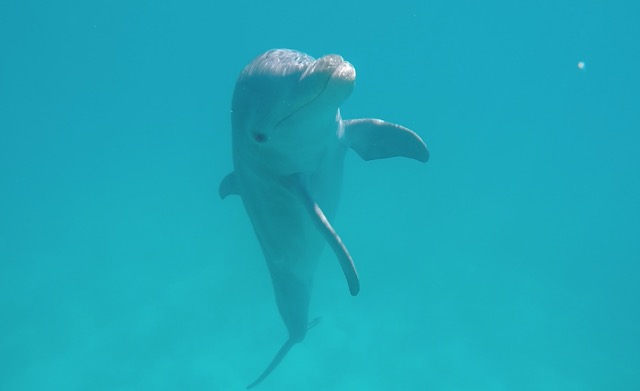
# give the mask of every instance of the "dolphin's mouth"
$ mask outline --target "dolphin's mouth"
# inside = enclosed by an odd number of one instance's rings
[[[329,84],[329,80],[327,80],[324,86],[321,91],[316,94],[313,98],[305,103],[304,103],[297,107],[291,112],[277,122],[274,127],[277,128],[284,122],[315,102],[323,93],[326,89],[327,85]]]

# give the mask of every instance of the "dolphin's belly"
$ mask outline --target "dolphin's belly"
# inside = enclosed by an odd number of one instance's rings
[[[252,180],[249,186],[243,186],[243,202],[270,268],[276,268],[288,274],[291,273],[301,280],[311,281],[324,244],[324,240],[321,234],[316,228],[307,211],[298,196],[293,193],[291,189],[276,181],[263,180]]]

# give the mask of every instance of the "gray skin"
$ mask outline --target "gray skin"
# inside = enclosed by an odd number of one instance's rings
[[[281,361],[293,345],[303,340],[310,326],[308,312],[314,273],[323,247],[327,242],[337,256],[352,295],[359,293],[360,284],[353,260],[329,221],[335,214],[341,191],[344,157],[348,149],[353,149],[365,160],[403,156],[424,162],[430,157],[427,147],[418,135],[404,127],[376,119],[342,120],[339,107],[352,91],[355,83],[355,68],[336,54],[315,59],[301,52],[285,49],[275,49],[260,55],[244,68],[237,81],[232,101],[232,135],[234,171],[224,178],[220,186],[221,198],[234,193],[240,196],[265,256],[271,277],[278,309],[290,336],[261,376],[246,388],[250,388],[263,381]]]

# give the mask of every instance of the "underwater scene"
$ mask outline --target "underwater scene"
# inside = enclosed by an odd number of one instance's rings
[[[334,390],[527,391],[640,390],[640,22],[640,1],[600,1],[478,2],[434,0],[359,1],[70,1],[0,0],[0,391],[60,390],[64,391],[225,390]]]

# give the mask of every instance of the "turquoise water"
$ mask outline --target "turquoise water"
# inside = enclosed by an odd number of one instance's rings
[[[382,2],[251,2],[46,2],[4,0],[0,2],[0,390],[241,390],[260,373],[287,336],[274,304],[268,273],[250,224],[239,199],[218,200],[217,184],[231,169],[229,103],[237,73],[255,56],[272,47],[291,47],[316,56],[337,52],[354,64],[359,74],[356,89],[342,110],[344,118],[373,116],[408,125],[424,137],[432,154],[427,165],[399,159],[363,163],[354,153],[346,157],[344,194],[334,223],[358,265],[362,283],[361,295],[350,297],[334,255],[326,251],[316,277],[311,313],[324,319],[259,388],[263,390],[640,390],[640,270],[640,78],[637,71],[640,60],[640,3],[631,1],[491,2],[406,1]]]

